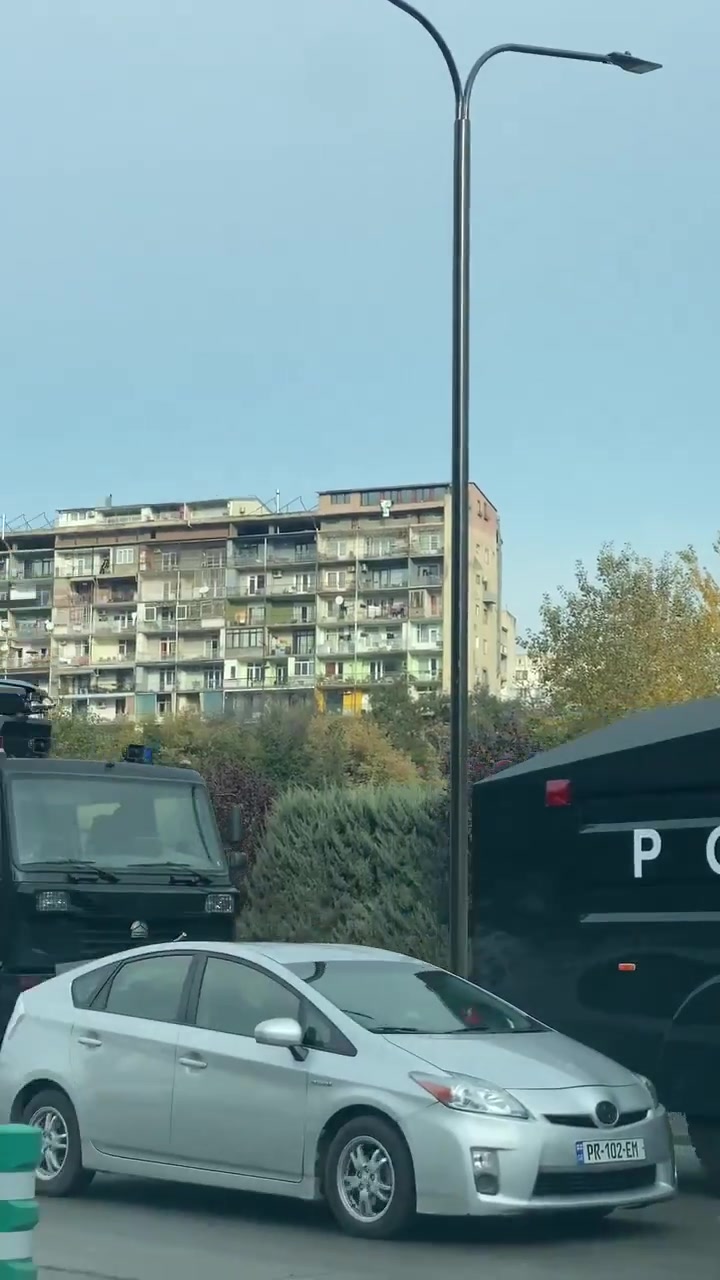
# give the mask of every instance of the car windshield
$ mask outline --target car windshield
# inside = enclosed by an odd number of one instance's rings
[[[225,870],[226,864],[207,792],[203,786],[163,780],[87,775],[24,776],[20,774],[8,780],[13,859],[23,867],[47,863],[72,863],[76,869],[82,862],[116,870],[186,868],[201,872]]]
[[[526,1033],[545,1030],[543,1025],[503,1001],[463,979],[423,963],[398,960],[318,960],[286,965],[296,975],[366,1029],[378,1033],[442,1035]]]

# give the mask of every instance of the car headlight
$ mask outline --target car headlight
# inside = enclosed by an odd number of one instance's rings
[[[648,1078],[642,1075],[638,1075],[637,1078],[649,1093],[651,1101],[652,1109],[655,1110],[659,1107],[660,1102],[656,1087],[654,1085]]]
[[[421,1073],[411,1073],[411,1078],[443,1105],[451,1109],[474,1114],[521,1119],[530,1119],[530,1114],[524,1106],[508,1092],[490,1083],[464,1076],[454,1076],[450,1078],[434,1078]]]

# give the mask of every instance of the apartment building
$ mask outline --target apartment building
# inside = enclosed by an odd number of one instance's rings
[[[160,716],[182,710],[254,718],[269,704],[311,703],[334,711],[355,712],[368,708],[376,685],[403,678],[412,689],[449,689],[449,592],[450,496],[447,484],[398,489],[322,492],[315,511],[277,512],[254,498],[59,511],[53,529],[7,534],[0,550],[0,666],[38,681],[63,705],[109,719],[119,715]],[[468,491],[470,526],[470,681],[499,692],[501,665],[501,543],[497,511],[474,484]]]

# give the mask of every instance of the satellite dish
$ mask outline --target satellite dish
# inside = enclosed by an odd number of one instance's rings
[[[344,597],[341,595],[337,595],[335,598],[335,603],[338,607],[342,605],[344,602]]]

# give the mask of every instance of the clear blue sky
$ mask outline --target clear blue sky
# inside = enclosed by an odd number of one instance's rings
[[[0,506],[9,516],[95,502],[111,491],[118,502],[254,493],[312,500],[315,489],[431,481],[448,478],[451,95],[442,61],[423,31],[380,0],[5,0],[0,38],[0,421],[5,454]],[[506,602],[529,624],[544,590],[570,579],[575,558],[592,559],[603,539],[628,540],[651,555],[694,541],[707,558],[720,521],[717,347],[720,328],[720,172],[717,161],[720,108],[720,5],[717,0],[484,0],[424,0],[465,67],[487,45],[507,40],[635,52],[667,64],[661,73],[639,79],[608,69],[505,56],[490,64],[476,87],[474,114],[472,474],[502,512],[506,559]]]

